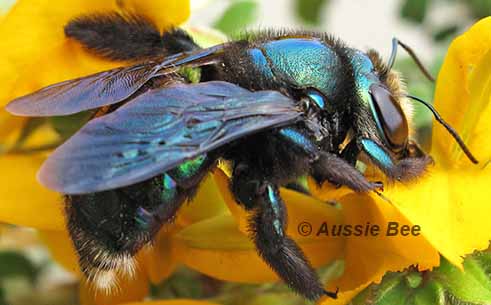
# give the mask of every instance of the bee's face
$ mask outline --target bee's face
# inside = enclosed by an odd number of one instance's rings
[[[409,104],[405,98],[405,94],[403,86],[397,72],[391,71],[383,64],[378,54],[372,51],[367,54],[357,51],[353,57],[355,72],[355,80],[357,87],[361,110],[360,111],[365,118],[364,124],[361,124],[362,132],[362,136],[370,138],[382,144],[397,156],[403,155],[407,149],[410,130],[410,121],[411,109]]]
[[[369,91],[371,103],[370,102],[371,112],[376,123],[377,132],[379,136],[385,143],[389,149],[395,153],[399,153],[407,147],[409,132],[408,121],[404,112],[400,104],[387,88],[375,83],[370,86]]]

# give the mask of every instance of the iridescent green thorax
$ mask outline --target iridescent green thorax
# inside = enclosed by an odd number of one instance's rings
[[[368,55],[360,51],[355,49],[351,49],[349,53],[351,62],[353,68],[354,74],[354,79],[356,87],[357,93],[363,103],[367,106],[371,104],[369,90],[370,86],[375,83],[380,83],[380,80],[376,74],[375,68],[373,64]]]
[[[384,85],[380,79],[375,67],[375,66],[370,58],[367,54],[355,49],[350,49],[351,61],[353,67],[356,92],[358,99],[361,103],[360,107],[363,109],[367,109],[369,114],[373,119],[377,128],[378,135],[381,139],[385,138],[379,117],[373,100],[370,91],[372,85],[376,84],[384,87]]]
[[[267,78],[273,78],[277,81],[286,83],[295,88],[315,88],[327,97],[327,99],[332,98],[335,93],[337,88],[341,87],[339,76],[342,71],[342,62],[340,57],[332,47],[320,40],[312,38],[284,38],[263,43],[259,46],[249,51],[253,63],[260,72]]]

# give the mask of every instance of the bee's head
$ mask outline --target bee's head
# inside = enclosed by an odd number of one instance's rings
[[[477,162],[455,130],[442,119],[438,113],[431,105],[420,99],[407,94],[402,81],[398,73],[391,69],[392,64],[385,64],[376,51],[371,50],[365,53],[352,49],[352,61],[356,91],[355,106],[353,112],[356,140],[359,147],[377,167],[381,169],[390,178],[400,180],[408,180],[421,175],[432,159],[419,148],[416,142],[411,140],[411,131],[412,105],[409,100],[410,98],[423,104],[433,113],[438,122],[445,127],[458,143],[473,163]]]
[[[371,50],[366,53],[353,49],[351,59],[354,71],[354,78],[356,90],[355,104],[353,108],[354,128],[354,135],[359,147],[371,161],[391,178],[399,180],[407,180],[421,175],[427,166],[431,162],[431,158],[422,152],[414,141],[410,141],[411,135],[412,104],[408,100],[404,85],[399,74],[383,62],[376,51]]]
[[[401,156],[407,148],[411,131],[412,105],[408,100],[404,85],[398,72],[391,70],[381,59],[377,52],[372,50],[366,53],[354,50],[351,59],[353,64],[356,93],[356,104],[354,108],[354,114],[357,119],[356,125],[358,130],[355,131],[358,136],[365,137],[377,142],[382,145],[392,153],[397,156]]]

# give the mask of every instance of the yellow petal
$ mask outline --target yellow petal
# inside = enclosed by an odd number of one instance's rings
[[[22,127],[26,121],[26,118],[19,117],[15,117],[8,113],[2,109],[0,109],[0,151],[4,149],[8,149],[14,144],[18,137],[21,131]]]
[[[239,230],[245,234],[247,234],[248,228],[248,215],[246,211],[236,202],[230,190],[230,180],[227,174],[221,169],[217,168],[214,172],[214,178],[217,186],[220,191],[220,193],[228,208],[237,221]]]
[[[179,300],[175,300],[155,301],[143,302],[131,303],[127,303],[121,305],[217,305],[219,304],[203,301],[199,301],[187,299],[180,299]]]
[[[178,264],[174,243],[172,236],[179,230],[175,225],[169,225],[162,229],[154,241],[152,247],[146,247],[138,253],[138,258],[141,263],[140,267],[146,271],[151,282],[155,284],[159,283],[164,279],[171,275],[177,266]]]
[[[9,68],[17,70],[15,72],[8,70],[9,66],[0,66],[0,79],[5,81],[3,88],[7,88],[0,94],[0,105],[4,105],[11,100],[16,97],[27,94],[54,83],[95,73],[117,67],[122,65],[122,63],[109,62],[101,59],[89,54],[85,51],[74,41],[62,40],[55,45],[50,47],[48,45],[43,49],[48,56],[42,56]],[[32,76],[32,71],[36,71],[35,77]],[[68,55],[71,60],[66,60]]]
[[[379,198],[373,198],[367,195],[362,195],[353,193],[340,199],[347,223],[353,226],[360,225],[362,229],[362,236],[351,235],[347,236],[345,251],[343,257],[345,265],[343,276],[329,284],[329,289],[338,286],[342,292],[356,291],[373,282],[379,282],[387,271],[399,271],[411,265],[418,265],[420,269],[426,269],[439,265],[439,254],[422,235],[416,236],[411,235],[405,236],[398,234],[394,235],[396,223],[399,231],[404,226],[413,226],[410,222],[391,204]],[[370,232],[375,225],[379,227],[378,234],[372,235]],[[391,230],[387,231],[390,225]]]
[[[122,9],[132,12],[142,14],[150,18],[158,25],[159,29],[163,29],[178,25],[188,19],[190,12],[190,0],[122,0],[117,2]]]
[[[62,199],[61,195],[46,189],[39,184],[36,179],[36,173],[45,158],[44,154],[40,153],[26,155],[4,155],[0,156],[0,167],[1,171],[0,180],[0,221],[20,225],[49,230],[62,230],[64,226]]]
[[[65,79],[64,76],[80,76],[92,72],[82,68],[70,71],[73,67],[78,65],[74,61],[77,56],[69,51],[76,51],[67,47],[65,52],[57,52],[65,46],[66,41],[64,37],[63,26],[74,16],[95,11],[104,11],[116,8],[114,1],[78,0],[73,0],[68,3],[64,1],[49,2],[36,0],[31,1],[19,0],[0,24],[0,34],[5,38],[0,41],[0,81],[4,89],[0,96],[0,105],[4,105],[14,96],[12,90],[16,84],[35,82],[30,89],[35,89]],[[61,74],[66,74],[61,78],[57,78],[57,75],[35,81],[33,79],[38,77],[38,73],[44,74],[44,68],[51,68],[50,70],[59,69]],[[22,94],[28,93],[21,90],[16,92]],[[42,63],[37,68],[34,63]],[[70,56],[72,60],[67,60],[66,56]],[[80,53],[78,45],[76,53]],[[61,66],[53,67],[61,64]]]
[[[491,137],[489,133],[489,127],[491,123],[491,107],[490,103],[491,97],[491,47],[485,54],[470,74],[469,79],[470,105],[463,118],[463,123],[461,135],[477,158],[483,163],[491,161]],[[452,155],[464,165],[457,168],[465,168],[470,166],[468,160],[462,160],[463,150],[459,149]]]
[[[0,95],[0,106],[4,105],[13,98],[33,91],[45,86],[58,82],[102,71],[122,65],[122,63],[106,61],[88,54],[77,42],[65,38],[63,28],[68,21],[77,16],[96,12],[123,11],[127,9],[133,12],[146,14],[162,26],[174,25],[185,20],[189,14],[189,1],[169,0],[156,1],[144,0],[128,0],[124,1],[112,0],[81,0],[59,1],[19,0],[0,24],[0,34],[3,38],[0,42],[0,81],[3,89]]]
[[[477,250],[487,249],[491,237],[491,223],[488,218],[491,213],[488,191],[491,184],[491,167],[485,170],[476,172],[457,170],[447,172],[433,171],[425,179],[421,179],[410,186],[399,185],[387,190],[384,194],[410,222],[421,226],[421,232],[430,243],[444,256],[455,265],[461,266],[463,256]]]
[[[187,203],[179,210],[176,222],[180,226],[184,227],[195,222],[228,212],[227,208],[223,200],[216,182],[212,175],[208,175],[200,185],[197,193],[191,202]]]
[[[450,47],[438,76],[435,95],[435,106],[446,120],[464,136],[464,140],[469,143],[472,150],[481,159],[490,157],[491,152],[486,124],[490,122],[491,116],[491,110],[489,106],[490,74],[489,52],[491,43],[491,16],[478,22],[465,33],[454,40]],[[471,166],[468,160],[464,159],[461,151],[453,140],[449,146],[450,136],[439,124],[434,124],[433,145],[432,153],[438,161],[448,167],[453,167],[457,163],[467,167]]]
[[[60,139],[59,135],[50,124],[44,124],[39,127],[33,132],[29,136],[26,140],[22,145],[22,149],[27,149],[39,147],[44,145],[57,143]],[[45,156],[49,154],[49,152],[45,152]]]
[[[307,178],[309,190],[315,198],[324,201],[332,201],[337,199],[352,192],[353,191],[344,186],[340,187],[339,188],[328,182],[324,182],[320,187],[317,183],[311,176]]]
[[[275,275],[261,259],[257,255],[253,245],[247,237],[237,229],[237,225],[233,217],[229,215],[221,215],[211,219],[196,223],[184,229],[175,236],[176,242],[176,251],[180,261],[189,267],[216,278],[229,281],[242,282],[265,282],[272,281],[277,279]]]
[[[180,261],[188,266],[211,276],[224,280],[240,282],[268,282],[278,278],[258,256],[254,246],[244,231],[239,230],[236,220],[232,215],[222,215],[193,224],[185,228],[175,236],[176,240],[177,255]],[[289,224],[287,232],[299,245],[314,266],[321,266],[340,257],[344,246],[344,240],[328,238],[316,235],[316,230],[306,234],[304,229],[299,232],[299,228],[304,228],[306,222],[312,229],[320,227],[322,222],[341,222],[341,215],[339,210],[331,206],[319,202],[309,197],[287,190],[282,190],[282,194],[286,201],[289,214]],[[242,222],[247,223],[247,216]]]
[[[51,254],[53,259],[62,266],[68,271],[76,275],[81,276],[81,272],[78,263],[78,258],[76,253],[72,242],[66,230],[52,231],[43,230],[39,230],[38,233],[40,237],[43,242],[48,248]]]

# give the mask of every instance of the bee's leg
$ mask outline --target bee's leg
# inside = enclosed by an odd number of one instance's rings
[[[280,278],[294,290],[300,294],[311,300],[316,300],[325,295],[336,298],[337,293],[325,291],[315,271],[308,261],[300,248],[290,237],[286,235],[287,218],[285,206],[279,195],[277,186],[266,181],[254,180],[248,179],[243,176],[234,177],[232,188],[238,201],[242,203],[248,209],[253,212],[250,221],[250,233],[253,241],[259,254],[272,269],[277,273]]]
[[[321,152],[318,159],[312,163],[311,174],[319,185],[326,181],[336,185],[344,185],[357,192],[365,192],[377,189],[381,187],[381,183],[368,181],[359,170],[337,155],[325,152]]]
[[[393,159],[388,151],[383,147],[370,139],[364,138],[360,140],[360,145],[364,153],[368,156],[372,163],[384,172],[390,179],[402,181],[407,181],[421,176],[426,171],[426,167],[434,161],[429,156],[425,155],[420,152],[414,154],[418,157],[408,157],[397,161]]]
[[[84,195],[66,196],[66,214],[69,232],[78,255],[81,269],[90,282],[94,283],[100,289],[109,290],[115,286],[119,272],[130,276],[134,272],[135,266],[134,257],[139,250],[153,240],[163,225],[170,223],[183,203],[193,197],[200,183],[214,163],[206,157],[199,157],[183,164],[168,172],[140,183],[122,188]]]
[[[337,155],[322,151],[306,136],[296,128],[288,127],[280,129],[278,133],[287,143],[292,145],[292,149],[300,150],[310,161],[310,173],[315,180],[321,185],[324,180],[336,185],[344,185],[358,192],[364,192],[381,187],[378,183],[371,183],[352,165]]]

